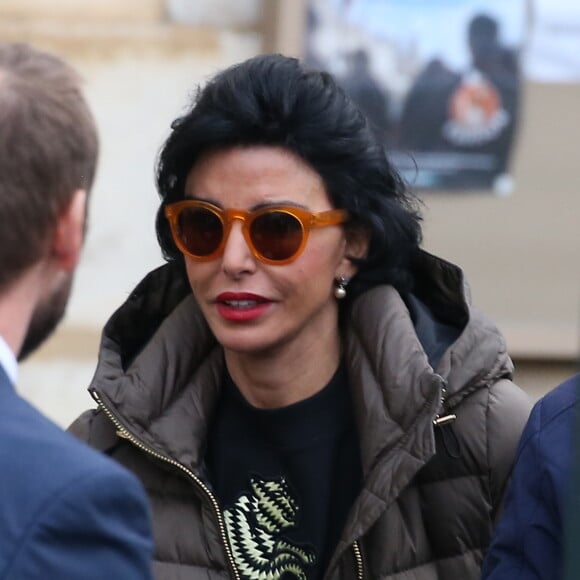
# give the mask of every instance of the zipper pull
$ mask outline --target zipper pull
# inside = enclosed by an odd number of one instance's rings
[[[433,425],[436,427],[442,426],[452,422],[458,417],[452,413],[442,416],[439,412],[433,421]],[[441,387],[440,410],[443,411],[445,405],[447,393],[447,389],[446,388],[447,384],[445,379],[439,375],[435,373],[435,377],[439,379]]]
[[[456,420],[457,416],[454,414],[447,414],[449,415],[442,416],[442,417],[438,415],[433,421],[434,426],[438,427],[441,426],[445,425],[452,422],[452,421]]]

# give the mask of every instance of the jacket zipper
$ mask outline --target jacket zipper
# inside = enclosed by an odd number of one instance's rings
[[[439,410],[433,422],[434,427],[439,427],[454,421],[457,417],[455,413],[451,413],[441,416],[441,412],[445,408],[447,392],[447,383],[445,379],[439,374],[435,374],[435,377],[440,380],[441,392],[441,396]]]
[[[214,495],[204,482],[189,469],[179,462],[161,454],[145,445],[125,428],[116,417],[102,401],[99,395],[95,391],[91,391],[91,395],[106,415],[116,427],[118,436],[129,441],[135,446],[146,453],[179,469],[187,475],[206,496],[210,501],[215,513],[222,541],[230,567],[236,580],[241,580],[240,576],[237,570],[227,535],[224,521],[218,501]]]
[[[358,541],[355,541],[352,546],[356,563],[357,573],[357,580],[364,580],[364,574],[363,561],[361,549]],[[438,413],[433,421],[434,426],[438,427],[444,425],[453,421],[457,418],[455,414],[452,413],[442,416]],[[440,380],[441,388],[440,410],[443,410],[445,405],[447,392],[446,388],[447,384],[445,380],[439,375],[435,376]]]
[[[362,554],[358,541],[355,541],[352,545],[356,563],[357,571],[357,580],[364,580],[364,572]]]

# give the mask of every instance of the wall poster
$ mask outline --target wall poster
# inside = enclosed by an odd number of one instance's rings
[[[580,83],[580,3],[573,0],[535,0],[533,6],[533,23],[529,48],[526,52],[525,64],[526,78],[541,83]]]
[[[420,189],[466,190],[494,190],[499,193],[508,193],[510,189],[509,165],[517,127],[521,93],[520,59],[526,28],[526,0],[352,0],[307,0],[307,20],[303,51],[304,59],[308,64],[331,71],[371,120],[384,143],[390,159],[413,187]]]

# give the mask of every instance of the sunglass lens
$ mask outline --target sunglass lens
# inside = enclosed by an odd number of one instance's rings
[[[300,221],[294,216],[288,213],[281,211],[272,211],[259,215],[252,223],[250,234],[254,246],[259,253],[266,258],[274,261],[285,260],[293,256],[299,249],[302,241],[303,235],[302,227]]]
[[[179,233],[181,241],[187,250],[195,256],[203,257],[212,254],[218,248],[222,241],[223,235],[223,226],[221,221],[217,215],[207,209],[201,208],[185,208],[179,215],[178,223]]]

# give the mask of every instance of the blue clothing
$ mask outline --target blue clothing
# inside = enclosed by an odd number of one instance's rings
[[[152,545],[147,503],[141,486],[135,478],[118,465],[65,433],[20,397],[19,397],[0,365],[0,580],[147,580],[151,578]]]
[[[502,518],[498,525],[483,568],[482,580],[553,580],[561,578],[563,563],[563,528],[567,505],[568,486],[571,478],[572,443],[574,430],[575,404],[580,383],[580,374],[562,384],[537,402],[533,409],[521,439]]]

